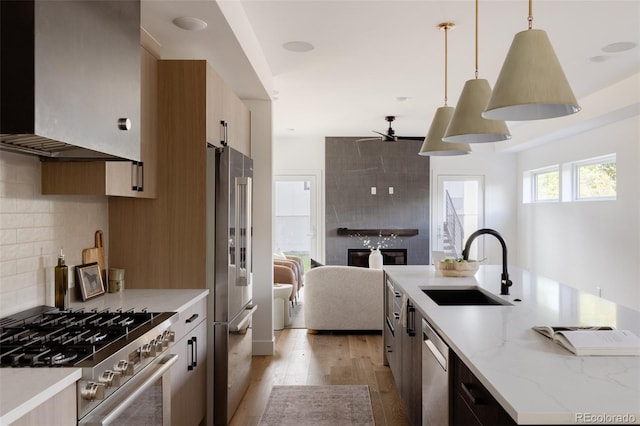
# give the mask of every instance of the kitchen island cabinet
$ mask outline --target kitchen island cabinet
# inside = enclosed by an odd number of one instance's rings
[[[618,329],[628,329],[640,336],[640,312],[619,305],[517,268],[508,268],[513,285],[508,296],[499,296],[501,266],[482,266],[473,278],[449,278],[440,276],[432,266],[384,266],[385,272],[414,304],[419,312],[451,349],[459,377],[458,383],[471,383],[471,396],[481,399],[484,392],[490,402],[487,407],[474,410],[467,401],[453,397],[465,398],[455,389],[450,389],[450,402],[466,404],[468,410],[454,411],[453,424],[578,424],[601,417],[603,423],[621,423],[640,424],[640,357],[624,356],[576,356],[530,328],[537,325],[611,325]],[[476,285],[511,304],[504,306],[439,306],[422,291],[425,287],[458,288]]]
[[[490,393],[459,358],[453,354],[451,362],[451,369],[453,376],[451,393],[452,415],[452,425],[457,426],[486,425],[487,426],[515,426],[516,424]]]
[[[385,276],[385,291],[384,295],[385,321],[383,334],[384,344],[384,357],[385,365],[389,365],[403,402],[408,419],[413,424],[422,424],[422,419],[421,401],[422,389],[421,377],[422,378],[421,334],[418,330],[422,320],[414,305],[403,292],[398,284],[393,281],[389,276]]]

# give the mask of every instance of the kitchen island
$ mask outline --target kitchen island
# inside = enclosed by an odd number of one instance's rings
[[[48,401],[70,386],[75,387],[75,383],[81,376],[81,368],[1,368],[0,373],[0,425],[10,424]],[[185,312],[192,306],[206,298],[209,290],[197,290],[127,290],[117,293],[108,293],[102,296],[83,302],[71,303],[71,309],[75,310],[82,309],[89,311],[94,309],[99,311],[106,309],[115,310],[119,309],[126,310],[132,309],[139,310],[146,308],[150,312]],[[75,400],[75,392],[73,392],[72,402]],[[173,327],[179,329],[178,323]],[[73,415],[75,421],[75,407]]]
[[[449,278],[441,276],[433,266],[385,266],[384,270],[414,304],[417,310],[517,424],[579,424],[583,423],[640,424],[640,357],[587,356],[578,357],[530,328],[539,325],[580,325],[584,326],[609,325],[619,329],[628,329],[640,336],[640,312],[619,305],[517,268],[510,268],[510,277],[513,282],[509,295],[500,297],[512,304],[507,306],[439,306],[421,290],[426,287],[453,287],[478,286],[495,295],[499,295],[501,266],[482,266],[473,278]]]

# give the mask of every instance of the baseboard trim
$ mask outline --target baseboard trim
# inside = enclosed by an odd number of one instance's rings
[[[259,355],[265,355],[270,356],[274,355],[275,351],[275,336],[273,336],[271,340],[253,341],[252,351],[252,355],[256,356]]]

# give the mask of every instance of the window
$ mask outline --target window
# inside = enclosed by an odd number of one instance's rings
[[[552,167],[533,171],[531,175],[532,179],[531,180],[533,186],[532,190],[533,198],[534,202],[560,201],[560,175],[558,166],[554,166]]]
[[[610,155],[581,161],[573,163],[574,200],[596,200],[603,199],[607,200],[616,199],[616,155]]]
[[[560,201],[565,202],[603,200],[615,200],[617,196],[617,183],[616,154],[607,155],[583,160],[568,162],[557,165],[523,172],[523,203],[539,203]]]

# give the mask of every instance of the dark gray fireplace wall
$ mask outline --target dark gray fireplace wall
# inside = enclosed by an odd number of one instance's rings
[[[357,237],[342,236],[337,234],[337,228],[374,229],[418,229],[419,235],[395,238],[392,247],[408,249],[408,264],[429,264],[429,157],[418,156],[422,141],[381,142],[376,140],[356,142],[358,138],[336,137],[325,137],[325,154],[326,186],[325,190],[326,210],[326,264],[347,265],[347,248],[359,248],[363,246],[362,241]],[[378,236],[369,237],[372,243],[377,242]],[[371,187],[376,187],[376,195],[371,193]],[[388,193],[391,186],[393,194]]]

